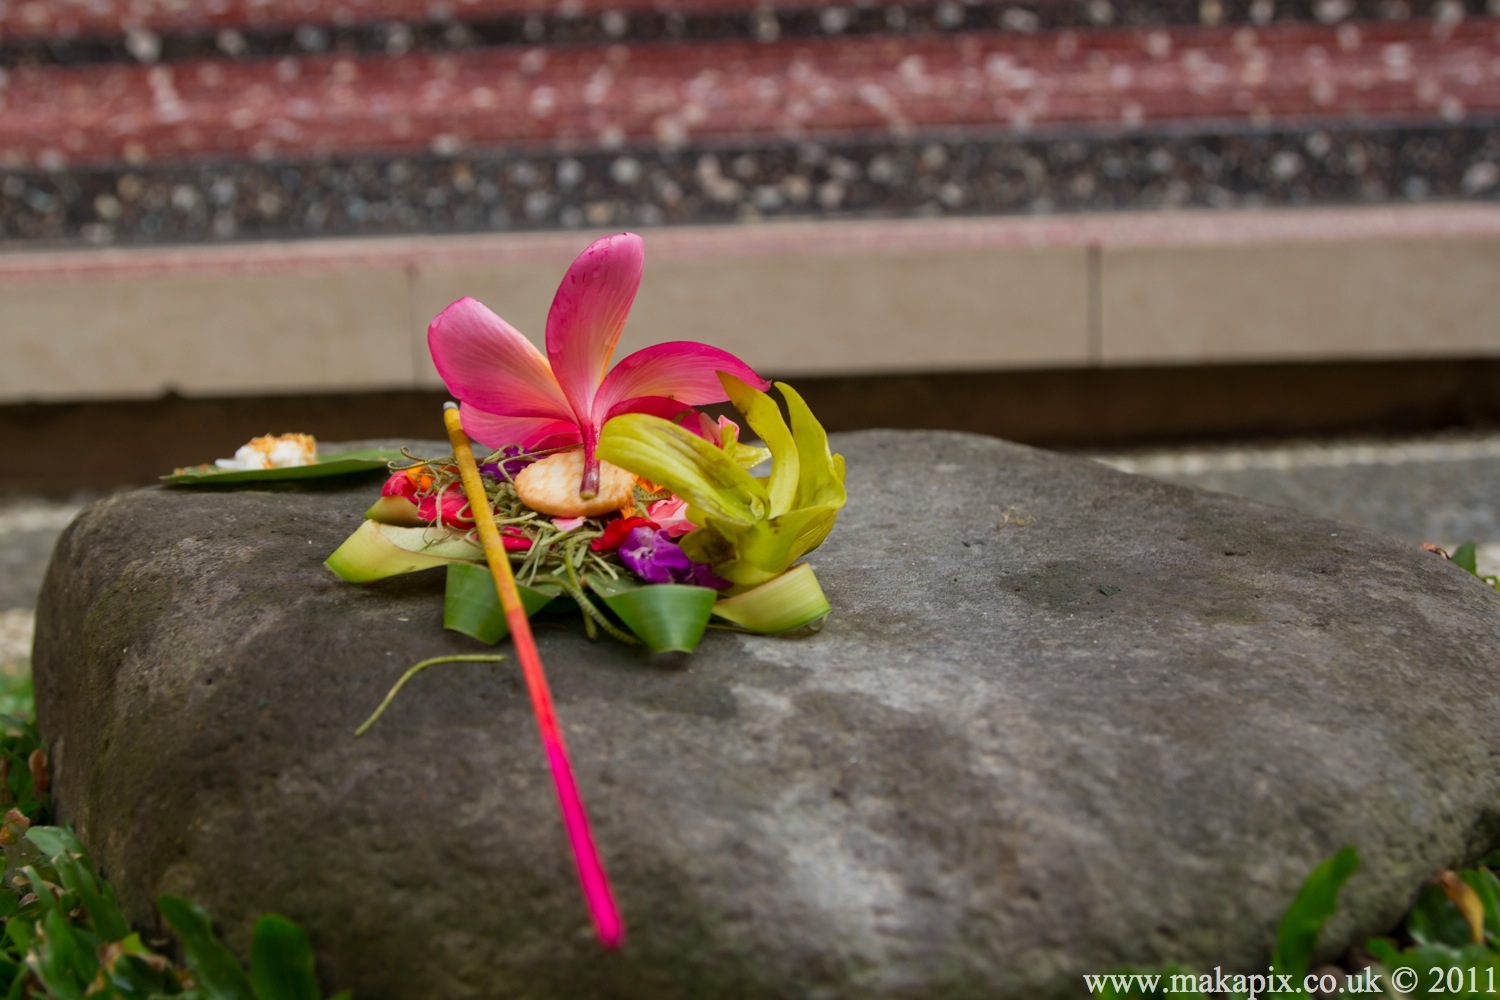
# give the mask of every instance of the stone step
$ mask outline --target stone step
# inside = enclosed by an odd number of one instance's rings
[[[536,13],[549,14],[558,10],[554,0],[459,0],[450,4],[423,0],[216,0],[212,3],[185,3],[173,0],[54,0],[47,3],[13,2],[0,7],[0,38],[18,40],[116,36],[143,30],[161,34],[196,33],[223,30],[261,30],[316,25],[346,26],[398,22],[461,23]],[[651,0],[620,3],[616,0],[569,0],[568,11],[575,14],[637,9],[692,11],[744,11],[755,7],[754,0]],[[776,6],[789,9],[810,4],[811,0],[782,0]]]
[[[952,35],[617,45],[608,47],[502,48],[404,56],[324,54],[274,60],[192,62],[168,66],[19,67],[10,73],[0,111],[0,158],[15,168],[236,158],[303,158],[370,151],[455,153],[485,147],[607,149],[636,145],[678,149],[692,142],[925,133],[956,129],[1134,128],[1165,122],[1241,122],[1255,126],[1354,115],[1367,125],[1421,119],[1454,123],[1500,111],[1500,40],[1491,19],[1471,19],[1438,31],[1427,22],[1390,22],[1340,28],[1292,23],[1257,29],[1168,28],[1151,31],[1109,30],[1030,36],[978,31]]]
[[[9,43],[39,41],[55,45],[79,39],[87,41],[144,33],[169,36],[203,34],[218,31],[282,31],[304,27],[346,29],[372,25],[464,25],[538,14],[567,22],[598,14],[709,13],[757,13],[763,18],[818,5],[808,0],[780,0],[773,7],[751,0],[570,0],[562,5],[549,0],[459,0],[451,3],[428,0],[215,0],[211,3],[185,3],[180,0],[62,0],[23,2],[0,5],[0,38]],[[975,0],[962,5],[1019,34],[1055,27],[1106,27],[1114,23],[1148,27],[1168,23],[1243,23],[1262,27],[1274,21],[1301,20],[1328,23],[1436,18],[1445,22],[1487,12],[1485,0],[1406,0],[1398,5],[1374,0],[1355,0],[1337,5],[1239,0],[1203,5],[1194,0],[1038,0],[1024,4]],[[885,9],[877,9],[892,30],[899,30],[906,21],[922,21],[934,3],[903,3],[900,20]],[[845,16],[819,19],[827,33],[836,34],[860,11],[836,7]],[[964,12],[951,10],[937,16],[935,27],[950,27],[966,19]]]

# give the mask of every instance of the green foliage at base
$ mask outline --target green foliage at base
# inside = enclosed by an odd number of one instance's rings
[[[1475,542],[1469,541],[1459,546],[1451,555],[1451,560],[1455,565],[1476,576],[1495,589],[1500,590],[1500,576],[1488,574],[1480,574],[1477,565],[1477,547]]]
[[[1253,983],[1236,982],[1234,975],[1224,975],[1220,969],[1205,973],[1175,965],[1152,971],[1136,971],[1105,978],[1092,995],[1119,1000],[1126,997],[1168,997],[1186,1000],[1205,1000],[1210,993],[1231,1000],[1247,1000],[1251,993],[1268,994],[1276,985],[1275,976],[1280,975],[1299,985],[1303,982],[1321,928],[1335,912],[1339,890],[1358,867],[1357,853],[1353,847],[1346,847],[1321,864],[1308,876],[1280,922],[1271,967]],[[1276,996],[1296,997],[1308,994],[1276,992]]]
[[[14,672],[8,669],[0,669],[0,717],[29,717],[34,701],[32,678],[29,672],[25,670]]]
[[[293,922],[276,915],[262,916],[253,929],[248,972],[216,936],[207,912],[193,903],[164,894],[157,906],[180,946],[180,960],[165,951],[166,942],[147,942],[128,925],[111,886],[97,876],[90,857],[70,830],[45,825],[47,776],[45,753],[32,726],[17,716],[0,715],[0,804],[10,809],[0,821],[0,849],[4,858],[4,884],[0,888],[0,995],[6,999],[49,998],[60,1000],[320,1000],[323,995],[314,970],[314,956],[307,934]],[[345,992],[333,1000],[349,1000]]]
[[[1500,863],[1500,855],[1490,855],[1480,867],[1441,874],[1436,884],[1425,886],[1405,924],[1407,947],[1385,938],[1371,941],[1366,947],[1387,974],[1402,970],[1417,986],[1405,995],[1416,997],[1493,997],[1500,994],[1500,882],[1491,866]]]
[[[1371,939],[1364,948],[1374,962],[1368,968],[1337,973],[1332,993],[1390,1000],[1441,996],[1445,1000],[1500,996],[1500,882],[1491,866],[1500,863],[1498,851],[1477,868],[1441,873],[1435,882],[1425,887],[1407,918],[1401,942],[1386,938]],[[1247,987],[1248,976],[1201,972],[1174,965],[1152,970],[1126,970],[1109,975],[1085,978],[1087,995],[1114,999],[1152,997],[1180,1000],[1251,1000],[1255,997],[1297,998],[1321,995],[1308,992],[1310,963],[1321,928],[1335,912],[1339,890],[1359,866],[1355,849],[1348,846],[1317,867],[1306,880],[1280,923],[1270,970]]]

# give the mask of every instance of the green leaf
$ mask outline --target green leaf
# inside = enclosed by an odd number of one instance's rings
[[[482,547],[465,534],[440,527],[407,527],[390,525],[366,519],[324,563],[348,582],[370,582],[388,577],[461,562],[481,562],[485,559]]]
[[[665,487],[706,513],[727,521],[749,524],[763,516],[769,503],[764,486],[715,445],[664,419],[641,413],[629,413],[611,419],[603,428],[597,452],[600,458]]]
[[[405,497],[399,496],[381,496],[364,513],[364,518],[385,524],[408,527],[421,527],[432,522],[423,520],[419,515],[418,505]]]
[[[1476,544],[1472,541],[1461,544],[1453,553],[1451,559],[1453,563],[1471,574],[1478,575],[1477,570]]]
[[[257,1000],[321,1000],[321,991],[316,977],[314,954],[307,935],[298,925],[280,915],[268,914],[258,920],[253,928],[250,967],[251,980]]]
[[[1440,885],[1430,884],[1423,888],[1407,919],[1406,927],[1413,940],[1422,945],[1443,945],[1459,949],[1472,941],[1471,928],[1461,912]]]
[[[636,586],[622,586],[620,581],[596,582],[592,576],[588,583],[611,611],[653,652],[692,652],[701,640],[719,593],[711,588],[676,584],[652,584]]]
[[[1493,871],[1486,868],[1464,870],[1459,877],[1474,890],[1483,905],[1486,932],[1493,938],[1500,938],[1500,880]]]
[[[92,921],[95,931],[104,943],[124,940],[130,933],[128,924],[118,906],[113,891],[107,883],[101,884],[94,875],[91,862],[86,854],[75,857],[61,855],[52,859],[64,888],[76,894]]]
[[[163,917],[181,941],[187,965],[204,994],[204,1000],[255,1000],[251,985],[237,959],[215,936],[208,913],[195,904],[170,895],[163,895],[158,898],[158,905]]]
[[[444,612],[444,628],[457,631],[491,645],[497,643],[509,635],[509,627],[488,565],[456,562],[448,565],[445,589]],[[528,617],[532,616],[561,594],[561,589],[551,585],[529,587],[516,584]]]
[[[38,826],[27,829],[26,839],[32,842],[50,859],[56,863],[56,859],[87,855],[86,851],[76,837],[67,829],[51,826]]]
[[[57,908],[57,902],[47,882],[34,866],[28,865],[20,868],[20,874],[31,887],[31,891],[35,894],[37,910],[43,914],[51,912]]]
[[[1300,979],[1306,972],[1323,925],[1336,911],[1339,891],[1360,865],[1355,847],[1347,846],[1319,865],[1308,876],[1280,922],[1272,962],[1277,971]]]
[[[159,478],[168,484],[190,486],[221,485],[313,479],[386,469],[390,462],[404,460],[399,450],[375,448],[335,453],[324,456],[313,464],[286,468],[258,470],[221,470],[217,468],[189,469]]]
[[[804,563],[796,566],[770,581],[736,596],[719,600],[713,609],[714,614],[750,631],[761,633],[780,633],[807,625],[826,617],[830,612],[830,606],[810,566]]]
[[[32,676],[29,672],[21,673],[0,672],[0,713],[34,715],[34,689]]]
[[[157,968],[148,960],[158,958],[141,940],[139,934],[133,932],[117,944],[120,950],[119,956],[107,970],[111,982],[124,997],[134,998],[138,997],[153,1000],[168,989],[169,976],[176,977],[166,968]]]
[[[1388,938],[1371,938],[1366,943],[1365,948],[1380,964],[1389,967],[1399,964],[1400,953],[1398,947]]]
[[[601,573],[593,573],[584,578],[588,588],[602,598],[607,598],[645,587],[652,586],[630,576],[624,575],[613,578]]]
[[[1491,975],[1488,970],[1497,967],[1500,955],[1482,945],[1470,944],[1462,948],[1428,944],[1400,951],[1389,940],[1377,939],[1367,943],[1367,948],[1387,974],[1397,969],[1409,969],[1419,974],[1410,980],[1420,988],[1407,993],[1396,994],[1393,990],[1391,996],[1439,996],[1476,997],[1489,995],[1486,987]],[[1466,988],[1471,971],[1479,990],[1476,994]],[[1447,974],[1449,969],[1454,970],[1451,980]],[[1450,992],[1449,985],[1459,987]]]
[[[42,932],[35,941],[35,949],[28,957],[28,964],[47,990],[48,996],[60,1000],[82,1000],[84,992],[97,969],[97,962],[86,948],[80,945],[61,910],[52,909],[42,921]]]

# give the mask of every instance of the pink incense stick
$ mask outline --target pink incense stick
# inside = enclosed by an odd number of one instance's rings
[[[462,430],[457,404],[447,403],[444,412],[445,424],[463,480],[463,485],[519,659],[554,782],[562,816],[576,863],[580,882],[600,943],[611,950],[622,945],[625,927],[617,908],[591,830],[573,773],[542,664],[521,598],[466,434]]]

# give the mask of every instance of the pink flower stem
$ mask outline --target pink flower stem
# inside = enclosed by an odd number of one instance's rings
[[[597,439],[593,436],[585,434],[583,442],[584,454],[584,467],[579,489],[579,496],[584,499],[591,499],[597,495],[600,482],[600,469],[599,460],[595,454]]]
[[[475,521],[526,682],[578,872],[580,884],[601,944],[610,950],[621,946],[625,928],[615,903],[576,784],[537,647],[483,486],[468,438],[462,430],[456,405],[445,407],[444,419]]]

